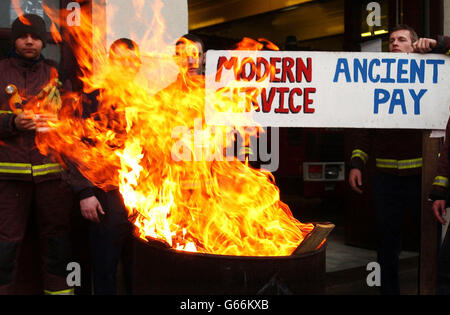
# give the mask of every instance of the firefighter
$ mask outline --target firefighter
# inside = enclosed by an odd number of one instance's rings
[[[13,294],[14,290],[17,258],[26,229],[28,219],[33,211],[40,238],[43,273],[43,285],[45,294],[73,294],[73,289],[66,284],[67,265],[70,261],[70,253],[69,230],[72,205],[72,195],[70,187],[61,180],[62,166],[51,157],[40,154],[35,144],[36,130],[44,122],[35,116],[32,109],[27,108],[33,101],[36,96],[40,95],[50,82],[56,82],[57,71],[52,62],[43,58],[41,52],[46,43],[46,25],[41,17],[31,14],[25,14],[13,22],[12,27],[13,48],[8,58],[0,61],[0,131],[0,294]],[[55,86],[51,90],[56,91]]]
[[[205,122],[204,115],[204,105],[203,101],[198,101],[204,99],[204,94],[205,78],[204,74],[206,57],[205,52],[205,46],[201,38],[194,34],[185,34],[176,40],[173,58],[179,70],[176,80],[155,95],[155,101],[163,103],[170,101],[177,105],[177,116],[181,117],[181,121],[189,123],[188,128],[194,131],[196,127],[203,128]],[[205,179],[200,180],[194,176],[191,172],[186,172],[180,182],[184,196],[187,200],[193,192],[198,191],[205,185]],[[180,162],[187,163],[187,168],[193,170],[193,164],[189,163],[197,159],[192,155]]]
[[[447,123],[445,137],[445,141],[443,146],[440,151],[437,170],[436,175],[432,184],[432,189],[430,193],[430,198],[433,202],[432,210],[436,218],[442,225],[447,223],[445,219],[448,196],[449,188],[448,190],[449,167],[449,148],[450,124],[450,118]]]
[[[422,150],[422,132],[418,130],[390,130],[380,129],[374,130],[364,129],[356,135],[350,163],[349,184],[354,191],[362,194],[362,171],[371,154],[375,157],[376,172],[373,178],[372,193],[376,220],[377,258],[381,268],[381,294],[400,294],[398,274],[399,254],[401,250],[401,233],[404,209],[411,209],[418,231],[420,224],[421,194]],[[441,37],[437,40],[428,38],[419,38],[414,30],[406,25],[399,25],[391,31],[389,41],[389,51],[398,53],[429,52],[433,49],[442,49],[445,43]]]
[[[205,47],[201,38],[193,34],[185,34],[176,41],[175,48],[175,53],[173,57],[179,71],[176,80],[166,87],[155,94],[155,101],[160,103],[171,102],[177,105],[178,115],[185,121],[193,122],[190,128],[194,129],[194,120],[201,119],[203,126],[204,120],[204,101],[203,103],[204,96],[205,78],[204,74],[205,66]]]
[[[179,38],[176,43],[174,60],[178,66],[180,72],[176,81],[159,93],[163,94],[167,92],[176,95],[180,93],[182,97],[192,91],[200,88],[204,88],[206,54],[205,45],[201,38],[197,35],[188,33]],[[245,135],[242,144],[237,143],[236,148],[236,156],[241,161],[247,161],[254,153],[250,145],[250,141],[249,134],[255,134],[254,129],[247,127],[249,131],[247,135]]]
[[[444,225],[447,224],[445,217],[447,213],[446,208],[448,207],[449,193],[449,187],[448,183],[449,175],[449,157],[450,117],[449,119],[446,128],[444,143],[440,150],[438,165],[429,198],[433,201],[432,210],[438,222]],[[450,272],[449,268],[450,264],[450,233],[446,233],[444,240],[439,251],[438,263],[437,288],[437,294],[443,294],[448,295],[450,292]],[[444,36],[439,36],[440,43],[438,46],[443,47],[439,50],[449,56],[450,54],[450,37]]]
[[[204,44],[200,37],[193,34],[185,34],[177,40],[175,47],[175,52],[174,59],[180,71],[176,81],[167,87],[166,90],[171,91],[175,88],[177,91],[189,92],[189,90],[204,87],[204,76],[206,56]]]
[[[449,154],[450,120],[449,118],[446,128],[445,141],[441,149],[438,161],[438,165],[429,198],[433,201],[432,209],[435,216],[439,223],[443,225],[447,224],[445,217],[447,213],[446,209],[448,205],[448,195],[449,191],[448,187],[449,169]],[[450,264],[450,233],[447,232],[440,248],[439,253],[437,271],[437,288],[436,293],[447,295],[450,293],[450,272],[449,268]]]
[[[117,295],[117,275],[119,264],[121,261],[126,294],[132,294],[133,244],[133,225],[128,219],[128,212],[124,204],[123,198],[118,187],[112,187],[108,190],[103,190],[95,186],[78,171],[70,162],[69,182],[79,200],[81,214],[86,219],[91,221],[89,226],[90,234],[90,252],[91,256],[93,293],[97,295]],[[117,138],[114,146],[123,146],[126,124],[126,118],[124,112],[124,104],[111,103],[110,97],[116,99],[115,95],[109,95],[107,86],[103,89],[94,91],[86,96],[86,100],[83,105],[83,118],[92,117],[104,123],[108,130],[112,130]],[[126,83],[134,81],[140,70],[141,62],[138,44],[127,38],[121,38],[114,41],[111,45],[108,58],[111,69],[115,74],[114,78],[121,78],[107,83],[126,85]]]

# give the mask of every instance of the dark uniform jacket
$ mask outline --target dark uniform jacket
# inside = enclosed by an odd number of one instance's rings
[[[430,193],[430,199],[435,200],[448,200],[448,193],[449,161],[449,147],[450,125],[450,118],[446,127],[445,141],[443,146],[441,147],[436,174],[432,185],[432,189]],[[450,51],[449,47],[450,37],[440,36],[439,39],[439,46],[443,48],[441,48],[440,52],[450,55]]]
[[[39,60],[31,62],[21,58],[13,53],[10,57],[0,61],[0,139],[1,143],[0,148],[0,180],[22,180],[39,182],[50,179],[59,178],[62,170],[61,166],[53,158],[42,155],[38,150],[35,143],[36,131],[18,131],[15,126],[14,121],[16,115],[12,110],[9,103],[10,96],[5,91],[6,86],[13,83],[17,88],[24,103],[39,93],[45,85],[49,83],[51,78],[57,77],[57,70],[54,66],[51,61],[45,60],[42,56]]]
[[[448,200],[448,188],[449,166],[449,148],[450,126],[450,118],[449,118],[446,129],[445,138],[444,144],[441,149],[435,178],[432,185],[432,189],[430,193],[430,199],[435,200]]]
[[[66,162],[68,169],[67,175],[64,179],[68,182],[75,194],[80,200],[93,196],[97,195],[101,193],[101,189],[96,187],[96,186],[83,176],[74,163],[67,159]],[[81,114],[81,118],[85,119],[89,117],[97,111],[99,106],[97,98],[99,97],[100,91],[96,90],[90,93],[82,95],[83,99],[83,110]],[[90,139],[86,139],[87,142],[91,141]]]
[[[80,118],[83,119],[91,118],[103,125],[103,128],[114,131],[116,138],[115,143],[110,145],[118,146],[122,145],[126,134],[124,128],[126,120],[122,107],[113,105],[106,101],[106,107],[102,107],[101,102],[98,101],[102,99],[103,94],[102,90],[95,90],[87,94],[82,94],[83,104],[83,110]],[[109,186],[103,190],[96,186],[83,175],[74,163],[68,159],[64,162],[67,164],[67,176],[64,178],[72,188],[76,196],[81,200],[85,199],[92,196],[96,196],[99,200],[106,197],[105,193],[109,191],[118,190],[118,187],[113,186]],[[95,140],[88,137],[83,139],[83,142],[90,143],[94,146]]]
[[[368,160],[371,155],[376,159],[375,164],[378,171],[398,175],[416,175],[421,173],[422,161],[421,153],[422,151],[422,132],[419,130],[402,130],[380,129],[373,130],[371,129],[363,129],[355,136],[355,143],[351,158],[351,168],[355,168],[362,169],[364,165]]]

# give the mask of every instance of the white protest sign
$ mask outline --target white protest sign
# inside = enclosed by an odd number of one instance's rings
[[[213,51],[207,52],[206,71],[206,120],[208,124],[224,125],[229,124],[242,125],[249,124],[249,119],[253,121],[253,125],[281,127],[395,128],[428,129],[445,129],[449,114],[450,96],[450,77],[449,56],[434,54],[323,52],[261,51]],[[217,95],[240,103],[240,111],[218,110]]]

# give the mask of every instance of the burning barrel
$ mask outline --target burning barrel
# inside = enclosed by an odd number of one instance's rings
[[[326,243],[315,250],[306,253],[287,256],[232,256],[178,251],[163,245],[157,241],[147,241],[135,238],[135,258],[133,294],[167,294],[194,295],[198,294],[207,295],[243,295],[264,294],[273,295],[306,294],[322,294],[325,290],[325,261]]]

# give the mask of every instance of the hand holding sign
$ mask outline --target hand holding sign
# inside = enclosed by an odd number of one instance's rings
[[[427,53],[432,51],[437,45],[437,41],[433,39],[429,38],[419,38],[419,40],[418,40],[412,44],[413,48],[414,48],[414,52],[421,53]]]

